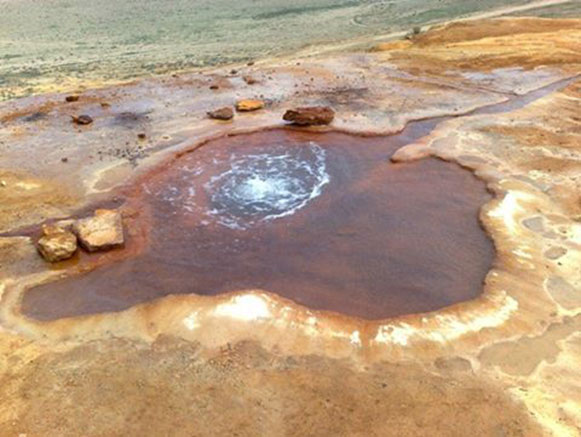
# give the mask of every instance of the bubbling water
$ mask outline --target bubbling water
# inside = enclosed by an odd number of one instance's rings
[[[326,163],[326,151],[313,141],[297,144],[292,149],[279,143],[263,146],[252,152],[233,154],[227,157],[214,156],[209,160],[188,168],[174,184],[167,185],[159,194],[162,199],[173,207],[176,214],[194,214],[203,218],[201,225],[215,223],[233,229],[243,230],[270,221],[291,215],[322,194],[324,188],[330,181]]]
[[[320,195],[324,187],[330,180],[325,161],[326,155],[324,150],[313,141],[307,145],[290,149],[275,145],[269,152],[235,157],[231,161],[230,169],[211,179],[204,187],[210,198],[212,208],[208,214],[215,216],[221,225],[240,229],[259,223],[291,215],[298,210],[306,206],[308,202]]]

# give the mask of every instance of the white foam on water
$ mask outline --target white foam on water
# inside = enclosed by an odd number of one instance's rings
[[[292,215],[321,194],[325,185],[329,183],[330,177],[327,171],[325,150],[314,142],[290,146],[280,144],[268,145],[255,149],[256,152],[243,154],[238,152],[229,155],[227,163],[215,157],[203,164],[185,166],[181,170],[178,184],[169,183],[153,194],[172,205],[173,214],[200,214],[202,226],[214,223],[234,229],[243,230],[255,225]],[[222,170],[208,180],[204,175],[216,173],[216,166]],[[207,200],[202,203],[200,195]],[[208,209],[201,205],[209,205]]]
[[[232,156],[230,164],[230,169],[212,178],[204,187],[213,207],[209,212],[220,224],[235,229],[244,229],[256,224],[292,215],[322,193],[323,187],[331,180],[326,168],[326,151],[315,143],[310,141],[306,146],[289,148],[281,146],[272,146],[267,152],[240,156]]]

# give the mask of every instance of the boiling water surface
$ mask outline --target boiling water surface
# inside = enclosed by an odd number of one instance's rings
[[[173,164],[150,175],[140,188],[139,201],[151,207],[151,229],[147,248],[141,255],[71,278],[32,289],[24,295],[23,312],[39,320],[125,309],[135,304],[171,294],[192,293],[210,295],[245,289],[269,290],[308,307],[372,319],[433,310],[478,296],[493,257],[493,246],[478,222],[479,207],[491,198],[482,182],[455,164],[433,159],[394,165],[388,158],[407,138],[403,136],[365,138],[336,133],[314,134],[285,129],[219,139],[176,159]]]

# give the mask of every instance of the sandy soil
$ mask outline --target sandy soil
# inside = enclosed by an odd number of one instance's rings
[[[541,436],[539,427],[532,422],[523,406],[517,406],[495,385],[481,381],[473,375],[468,361],[442,362],[440,374],[431,373],[413,364],[376,364],[360,370],[353,369],[350,363],[315,355],[301,356],[283,356],[267,352],[255,343],[241,342],[209,357],[203,357],[198,344],[161,336],[152,345],[120,340],[91,343],[63,353],[48,353],[26,363],[12,358],[11,369],[2,380],[0,395],[4,398],[18,396],[26,405],[13,420],[0,424],[2,435],[56,435],[60,436],[101,435],[113,436],[144,435],[201,436],[205,435],[252,436],[316,436],[323,435],[378,436],[463,436],[469,427],[476,436]]]
[[[149,0],[122,2],[114,0],[52,0],[43,7],[37,7],[34,0],[0,0],[0,101],[51,92],[79,91],[141,78],[237,63],[294,53],[307,47],[307,52],[337,50],[337,40],[342,47],[369,42],[370,37],[384,39],[404,36],[415,27],[425,27],[461,18],[472,19],[496,17],[504,14],[534,11],[542,7],[572,7],[572,0],[406,0],[402,1],[296,0],[290,5],[284,0],[244,0],[234,3],[227,0],[199,0],[194,4],[187,0],[164,2]]]

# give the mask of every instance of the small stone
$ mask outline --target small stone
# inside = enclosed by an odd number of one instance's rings
[[[68,162],[68,158],[67,157],[63,157],[62,159],[61,157],[61,162],[65,163]]]
[[[97,209],[94,216],[78,220],[74,225],[74,229],[83,248],[90,252],[102,250],[106,250],[123,245],[124,241],[122,218],[120,213],[115,210]]]
[[[72,116],[72,118],[73,122],[79,125],[87,125],[92,123],[93,121],[92,117],[91,117],[88,115],[80,115],[78,116]]]
[[[249,61],[247,64],[247,66],[252,66],[256,63],[253,61]]]
[[[258,82],[257,79],[256,79],[251,76],[244,76],[243,79],[248,85],[252,85],[257,83]]]
[[[232,69],[230,72],[231,75],[235,75],[239,72],[235,69]]]
[[[230,107],[222,107],[224,108],[220,108],[213,111],[209,111],[207,114],[210,118],[220,120],[229,120],[233,118],[234,116],[234,112],[232,108]]]
[[[145,133],[139,133],[137,136],[139,140],[145,140],[147,138]]]
[[[56,262],[71,258],[75,253],[77,249],[77,238],[73,233],[55,225],[47,225],[43,226],[43,237],[40,238],[38,242],[38,250],[45,260],[52,262]]]
[[[333,121],[335,113],[330,107],[316,106],[314,107],[302,107],[290,110],[287,110],[283,117],[284,120],[300,126],[327,125]]]
[[[236,103],[236,107],[237,111],[243,112],[247,112],[254,111],[262,109],[265,105],[264,101],[255,99],[244,99],[246,100],[241,100]]]
[[[0,180],[0,187],[6,187],[7,185],[6,181],[2,180]]]
[[[66,102],[77,102],[79,100],[80,96],[78,95],[68,95],[70,96],[66,96],[65,99]]]
[[[219,87],[217,84],[213,84],[208,87],[212,90],[216,90],[220,88]]]

